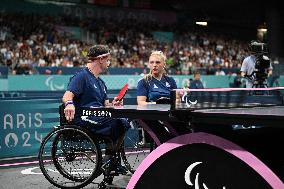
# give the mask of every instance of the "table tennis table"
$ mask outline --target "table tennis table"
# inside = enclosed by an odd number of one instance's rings
[[[224,182],[223,186],[210,178],[203,180],[203,188],[246,188],[284,188],[284,157],[275,165],[280,168],[276,170],[269,165],[270,156],[254,154],[254,150],[248,152],[252,147],[246,148],[245,143],[252,143],[257,137],[260,142],[263,136],[266,140],[266,135],[256,136],[251,133],[258,133],[261,129],[277,129],[277,136],[274,138],[284,138],[280,136],[284,133],[284,113],[283,98],[282,94],[276,98],[271,96],[263,97],[256,95],[256,102],[241,98],[242,102],[224,103],[227,105],[223,107],[223,101],[218,101],[219,96],[209,97],[212,101],[208,106],[206,103],[186,105],[185,103],[177,104],[175,100],[170,104],[151,104],[143,106],[135,105],[130,105],[111,107],[88,108],[82,110],[82,115],[98,115],[96,114],[106,115],[113,118],[128,118],[131,120],[139,120],[141,124],[155,141],[160,133],[154,133],[151,129],[154,125],[146,125],[144,120],[161,120],[166,122],[170,132],[174,132],[173,138],[165,143],[154,141],[159,145],[141,164],[130,180],[127,188],[178,188],[182,188],[190,186],[195,187],[201,182],[196,174],[195,178],[195,182],[193,182],[191,176],[181,175],[186,174],[188,170],[192,171],[193,167],[197,166],[196,162],[198,158],[208,162],[212,161],[207,157],[221,158],[215,161],[221,167],[229,167],[229,170],[224,168],[223,172],[221,173],[212,168],[204,170],[208,177],[213,177]],[[217,135],[223,132],[211,133],[209,131],[219,126],[230,127],[233,125],[243,125],[244,129],[236,132],[241,132],[236,136],[248,136],[244,143],[240,142],[241,146],[237,143],[239,139],[227,137],[224,135]],[[180,121],[184,122],[186,126],[190,128],[187,133],[179,134],[174,123]],[[154,183],[150,180],[157,175],[164,177],[163,182],[158,181]],[[272,146],[266,146],[262,149],[264,153],[270,153]],[[180,161],[177,166],[172,167],[173,156]],[[161,167],[171,167],[167,172],[169,175],[165,174]],[[230,170],[236,171],[230,178],[222,179],[229,175]],[[257,126],[257,129],[245,129],[251,125]],[[212,129],[202,131],[203,125]],[[273,103],[269,100],[263,103],[267,98],[273,99]],[[238,184],[240,182],[247,183],[246,185]],[[184,184],[176,183],[178,180]],[[222,173],[227,172],[226,176]],[[266,130],[262,134],[268,132]]]
[[[93,108],[97,111],[106,111],[110,112],[112,117],[116,118],[127,117],[125,118],[136,119],[159,120],[175,121],[179,120],[197,122],[206,123],[231,124],[254,124],[266,126],[281,126],[284,120],[284,106],[273,106],[255,107],[241,108],[219,109],[184,109],[182,108],[174,110],[171,110],[170,105],[166,104],[150,104],[145,106],[131,105],[127,105],[107,108],[103,107],[99,108]],[[208,120],[203,120],[205,116]]]

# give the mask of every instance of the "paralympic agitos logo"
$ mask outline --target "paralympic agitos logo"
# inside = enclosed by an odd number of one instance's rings
[[[197,104],[197,100],[193,101],[191,101],[189,97],[187,92],[185,91],[182,97],[182,102],[186,102],[185,103],[187,107],[191,107],[191,105],[196,105]]]
[[[58,85],[60,84],[56,84],[54,80],[55,78],[52,76],[50,76],[46,79],[45,84],[51,91],[62,90],[63,90],[65,86],[63,85],[65,84]]]
[[[194,186],[194,189],[201,189],[200,185],[200,181],[199,177],[200,173],[199,172],[195,174],[194,184],[191,180],[191,174],[194,168],[198,165],[202,163],[203,162],[195,162],[191,164],[190,165],[187,169],[186,169],[184,177],[186,184],[188,184],[190,186]],[[210,189],[203,181],[202,184],[203,189]],[[223,185],[222,189],[226,189],[225,185],[224,187]]]

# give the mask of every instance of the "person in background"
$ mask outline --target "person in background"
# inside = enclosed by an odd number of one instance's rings
[[[241,76],[247,78],[246,87],[247,88],[252,88],[254,84],[256,68],[255,69],[257,55],[260,54],[264,54],[264,56],[267,52],[267,49],[265,49],[263,48],[267,46],[266,45],[265,43],[261,43],[257,41],[251,41],[251,44],[250,42],[249,47],[250,55],[245,58],[242,63],[241,68]],[[272,66],[270,63],[270,66],[267,71],[267,76],[268,76],[272,75]],[[260,49],[261,47],[261,51]]]
[[[235,77],[233,82],[231,84],[230,82],[230,87],[235,88],[241,88],[245,87],[246,84],[242,76],[241,77],[241,72],[237,72],[237,75]]]
[[[196,71],[195,71],[193,75],[193,77],[194,77],[192,82],[190,84],[190,89],[202,89],[204,88],[203,84],[201,80],[201,77],[200,72]]]

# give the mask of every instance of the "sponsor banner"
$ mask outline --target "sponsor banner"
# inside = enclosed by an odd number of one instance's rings
[[[58,100],[0,100],[0,158],[6,158],[26,156],[37,156],[40,144],[44,137],[52,130],[53,126],[57,126],[59,123],[58,108],[59,104],[60,104]]]
[[[166,24],[172,24],[176,22],[177,20],[176,13],[168,11],[163,11],[145,10],[141,10],[125,8],[126,9],[111,7],[113,8],[99,7],[91,6],[87,5],[83,5],[81,6],[64,6],[63,9],[63,14],[67,15],[68,16],[74,16],[82,18],[86,17],[89,18],[94,18],[92,17],[101,18],[116,18],[119,20],[134,19],[138,20],[142,22],[163,22]]]
[[[177,18],[176,13],[169,11],[140,10],[136,9],[122,8],[115,8],[114,6],[120,3],[116,0],[87,0],[86,4],[67,5],[72,4],[77,2],[77,0],[73,0],[68,2],[64,1],[59,2],[45,1],[21,1],[1,0],[0,4],[3,5],[0,10],[7,12],[14,12],[33,13],[44,14],[59,15],[63,14],[67,16],[73,16],[81,18],[116,18],[120,20],[131,19],[136,19],[143,22],[153,21],[154,22],[163,22],[167,24],[172,24],[176,22]],[[106,5],[110,5],[113,7],[101,7],[93,5],[91,7],[89,3],[94,3]]]
[[[15,91],[24,90],[55,91],[66,90],[69,81],[72,75],[51,75],[47,76],[45,75],[41,75],[21,76],[13,75],[8,77],[8,91]],[[125,85],[125,83],[128,83],[130,89],[135,89],[139,80],[143,78],[143,76],[137,75],[102,75],[101,77],[106,83],[109,89],[119,89]],[[223,77],[207,76],[202,79],[205,87],[228,87],[228,83],[229,77]],[[179,88],[183,87],[187,81],[191,76],[173,76],[176,81]]]
[[[8,86],[9,91],[33,90],[36,91],[59,91],[66,90],[69,81],[71,77],[71,75],[62,76],[52,75],[48,76],[44,75],[34,75],[32,76],[10,76],[9,79],[9,88]],[[114,89],[118,89],[122,88],[125,84],[126,83],[128,83],[130,89],[136,88],[138,80],[142,78],[141,76],[118,75],[114,76],[113,76],[104,75],[100,77],[105,81],[107,86],[109,90]]]
[[[50,75],[52,76],[38,75],[25,76],[19,75],[13,75],[8,77],[8,90],[11,91],[31,90],[37,90],[42,91],[40,90],[49,91],[65,90],[67,86],[69,80],[71,76],[56,76]]]
[[[44,75],[48,73],[50,73],[47,75],[57,75],[58,72],[61,71],[62,75],[72,75],[81,70],[82,69],[84,68],[80,67],[36,67],[35,69],[37,70],[38,74],[42,74]],[[107,71],[108,74],[113,75],[138,75],[144,72],[144,69],[142,68],[109,68]]]
[[[12,75],[8,77],[8,90],[11,91],[27,90],[42,91],[59,91],[66,90],[69,81],[72,76],[70,75],[34,75],[26,76],[16,75]],[[141,75],[102,75],[101,78],[105,81],[107,86],[109,90],[116,89],[121,89],[127,82],[130,89],[136,89],[138,81],[144,77]],[[205,88],[225,88],[230,86],[233,81],[234,77],[228,76],[202,76],[201,80]],[[177,84],[178,88],[183,88],[187,84],[189,79],[194,77],[191,75],[171,75],[175,80]],[[274,81],[274,84],[277,80],[277,85],[284,86],[284,76],[281,76],[280,78]]]
[[[1,79],[0,77],[0,91],[7,91],[8,89],[8,79]]]
[[[37,156],[41,142],[48,133],[52,131],[53,127],[59,125],[59,105],[61,104],[60,100],[54,99],[40,99],[36,100],[0,100],[0,159],[18,157]],[[138,131],[136,127],[132,127],[128,130],[125,142],[125,146],[131,146],[137,143],[139,139],[139,135]]]
[[[0,91],[0,100],[17,100],[42,99],[58,99],[58,101],[60,101],[64,93],[64,91]]]

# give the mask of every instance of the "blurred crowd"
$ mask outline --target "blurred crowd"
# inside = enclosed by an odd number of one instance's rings
[[[60,32],[56,29],[59,26],[66,26],[79,27],[83,30],[93,34],[95,43],[109,45],[112,52],[112,67],[139,68],[145,68],[149,55],[152,50],[161,50],[166,54],[168,67],[170,74],[191,74],[195,71],[201,69],[205,70],[205,74],[216,75],[224,75],[232,73],[225,73],[224,69],[234,70],[239,70],[243,59],[249,53],[246,51],[247,43],[221,34],[220,35],[205,31],[192,29],[185,25],[180,24],[172,25],[165,25],[151,22],[143,23],[136,20],[129,20],[117,21],[114,19],[91,19],[83,20],[76,18],[61,16],[54,16],[16,13],[12,14],[0,13],[0,65],[5,65],[9,67],[10,73],[15,74],[36,74],[35,67],[78,67],[84,65],[87,50],[92,44],[84,40],[76,39],[71,38],[68,33]],[[155,39],[152,32],[159,31],[173,32],[174,36],[172,42],[168,43],[162,42]]]

